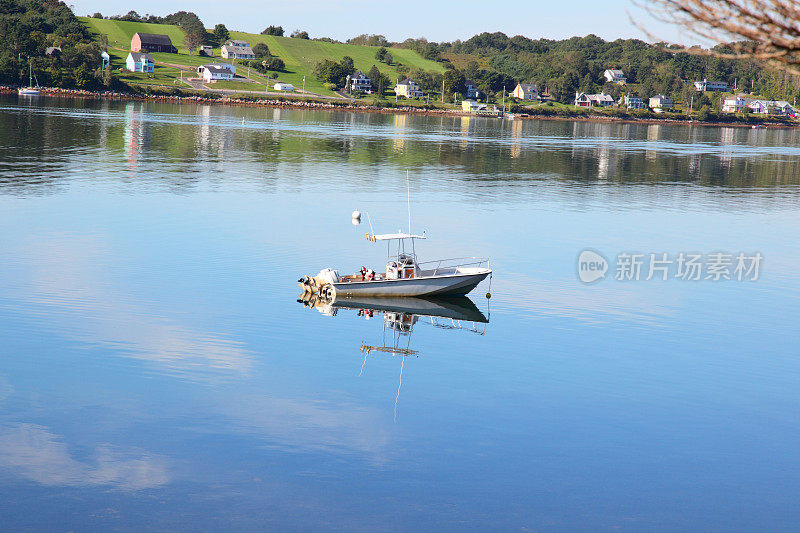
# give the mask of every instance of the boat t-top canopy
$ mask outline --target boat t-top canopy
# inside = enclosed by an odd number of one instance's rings
[[[426,239],[425,235],[419,235],[400,232],[395,233],[387,234],[367,234],[367,239],[373,242],[389,240],[410,239]]]

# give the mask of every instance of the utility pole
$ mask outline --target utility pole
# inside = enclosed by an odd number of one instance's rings
[[[690,98],[690,104],[689,115],[691,115],[693,107],[693,95],[691,95]]]
[[[302,92],[305,93],[305,86],[306,78],[307,77],[303,76],[303,87]]]
[[[444,103],[445,84],[444,79],[444,77],[442,83],[441,102]]]
[[[505,96],[506,88],[504,84],[503,89],[502,106],[503,112],[504,114],[506,110],[505,107]]]

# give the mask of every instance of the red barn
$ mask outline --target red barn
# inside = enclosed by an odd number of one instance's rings
[[[135,33],[131,41],[131,50],[134,52],[156,52],[177,53],[177,49],[173,45],[170,39],[167,35],[142,33]]]

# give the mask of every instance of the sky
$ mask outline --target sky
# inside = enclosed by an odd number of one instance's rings
[[[140,14],[164,15],[182,10],[195,12],[208,28],[223,22],[229,29],[258,33],[270,24],[283,26],[288,33],[296,29],[307,30],[311,37],[331,37],[342,41],[363,33],[382,34],[392,41],[401,41],[410,37],[423,37],[436,42],[466,39],[478,33],[500,31],[510,36],[519,35],[557,39],[594,34],[608,40],[633,37],[649,40],[631,21],[632,17],[660,39],[685,44],[693,44],[676,27],[657,21],[629,0],[606,0],[600,4],[590,0],[562,0],[558,2],[507,0],[497,3],[466,0],[406,0],[402,2],[383,0],[298,0],[288,1],[241,0],[231,3],[214,0],[143,0],[116,3],[113,9],[106,0],[67,0],[77,15],[87,15],[98,11],[105,15],[123,14],[133,8]]]

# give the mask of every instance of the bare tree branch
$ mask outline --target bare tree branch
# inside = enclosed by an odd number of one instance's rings
[[[670,45],[667,50],[730,59],[747,59],[764,63],[795,75],[800,75],[800,0],[651,0],[644,4],[640,1],[634,0],[635,5],[643,8],[658,20],[676,24],[683,27],[691,34],[704,40],[727,44],[709,49],[676,45]],[[634,19],[634,24],[652,40],[659,40]]]

